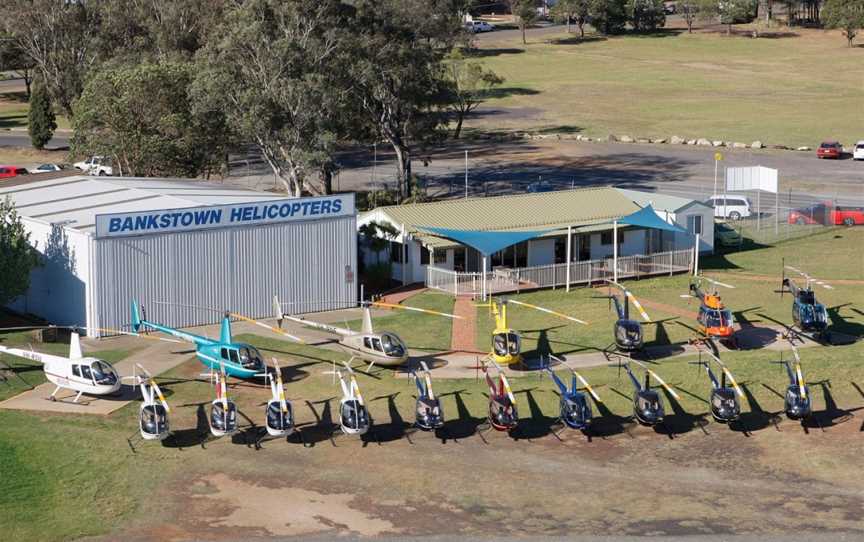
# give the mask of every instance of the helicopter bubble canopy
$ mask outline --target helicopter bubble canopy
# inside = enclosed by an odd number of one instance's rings
[[[392,333],[388,332],[383,332],[380,336],[381,344],[385,355],[396,358],[400,358],[404,356],[407,350],[405,345],[399,337]]]
[[[497,356],[518,355],[521,350],[521,340],[518,334],[509,329],[509,331],[497,333],[493,335],[493,348]]]
[[[617,342],[623,344],[638,344],[642,338],[642,333],[640,323],[630,320],[619,320],[615,325],[615,330]]]
[[[661,422],[664,416],[663,407],[657,392],[653,390],[646,390],[638,393],[635,399],[636,414],[639,421],[645,424],[655,424]]]
[[[565,397],[561,399],[561,411],[563,420],[569,427],[577,429],[584,429],[589,426],[592,415],[591,409],[585,396],[581,393],[570,397]]]
[[[788,385],[785,398],[787,416],[791,419],[799,419],[804,418],[810,415],[811,409],[809,389],[805,386],[805,394],[802,397],[801,388],[798,384]]]
[[[272,400],[268,402],[266,417],[267,428],[280,433],[281,434],[293,430],[293,413],[291,403],[287,402],[285,404],[286,409],[283,412],[281,402],[277,400]]]
[[[419,398],[416,404],[416,425],[423,430],[430,430],[442,427],[444,423],[443,418],[443,414],[440,406],[440,402],[437,399]]]
[[[226,401],[227,411],[221,400],[213,401],[210,420],[212,428],[217,432],[225,434],[235,431],[237,427],[237,410],[234,401]]]
[[[721,388],[713,391],[711,395],[711,406],[712,414],[717,420],[724,421],[731,421],[737,419],[740,414],[740,406],[737,400],[734,390],[727,388]]]
[[[261,371],[265,369],[264,359],[258,349],[251,345],[247,344],[242,344],[239,348],[239,357],[241,365],[246,369]]]
[[[515,405],[509,404],[503,404],[497,401],[490,401],[489,407],[490,413],[490,421],[495,429],[502,431],[513,429],[518,424],[518,413]]]
[[[358,399],[350,399],[343,402],[341,408],[341,419],[343,427],[353,432],[365,432],[369,426],[369,420],[368,413],[365,406]]]
[[[114,368],[108,363],[99,359],[91,361],[90,366],[90,371],[94,382],[98,385],[102,385],[113,386],[118,382],[119,378],[118,374]],[[86,365],[82,365],[82,369],[86,367]]]
[[[157,438],[168,433],[169,431],[167,411],[163,405],[159,404],[150,404],[142,406],[140,414],[140,426],[142,434],[148,437]]]
[[[717,328],[720,327],[729,327],[733,325],[733,317],[731,311],[727,309],[709,309],[711,308],[705,310],[705,322],[707,327]]]

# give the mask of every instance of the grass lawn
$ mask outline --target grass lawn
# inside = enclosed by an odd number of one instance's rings
[[[861,138],[860,119],[853,113],[860,110],[864,72],[864,49],[847,47],[839,32],[796,29],[794,37],[763,38],[729,37],[717,32],[682,33],[679,29],[670,29],[655,35],[633,35],[605,38],[593,37],[581,43],[574,35],[540,35],[523,47],[519,38],[500,40],[490,39],[479,42],[484,64],[507,80],[484,108],[495,112],[473,118],[468,126],[482,130],[518,130],[581,131],[591,136],[628,134],[634,137],[702,137],[732,141],[814,146],[827,137],[849,144]]]
[[[19,89],[0,93],[0,129],[21,128],[27,128],[29,107],[22,82]],[[56,121],[59,129],[67,129],[71,126],[65,116],[57,114]]]

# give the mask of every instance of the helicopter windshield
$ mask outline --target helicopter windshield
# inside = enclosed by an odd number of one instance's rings
[[[732,325],[732,315],[730,310],[724,310],[708,309],[706,312],[706,326],[711,328],[724,327],[728,327]]]
[[[267,425],[272,428],[283,430],[291,425],[291,407],[286,403],[287,408],[285,412],[282,411],[280,402],[276,401],[272,401],[268,404],[267,413]]]
[[[508,352],[507,343],[507,333],[501,333],[493,335],[493,348],[496,355],[501,356],[506,356]]]
[[[389,333],[383,333],[381,336],[381,344],[382,344],[384,353],[389,356],[396,357],[402,357],[405,353],[405,348],[400,339],[394,335]]]
[[[512,355],[518,355],[520,351],[520,341],[519,336],[514,333],[507,333],[509,352]]]
[[[232,402],[228,402],[227,416],[221,401],[213,404],[211,412],[211,424],[215,429],[223,431],[232,430],[236,425],[236,405]]]
[[[420,398],[416,404],[416,417],[420,425],[430,427],[440,425],[441,414],[440,413],[440,406],[438,400],[430,400],[426,398]]]
[[[98,360],[91,363],[92,375],[95,382],[100,385],[114,385],[117,381],[117,376],[113,368],[105,362]]]
[[[566,421],[573,425],[586,423],[591,416],[591,410],[584,396],[578,395],[564,400],[563,411]]]
[[[168,424],[167,413],[164,407],[160,404],[155,405],[146,405],[141,410],[141,427],[144,432],[153,435],[158,435],[168,431]]]
[[[259,351],[255,348],[251,346],[244,346],[239,349],[240,361],[244,368],[259,368],[263,366],[263,359]]]
[[[368,425],[368,415],[365,407],[356,400],[348,400],[343,403],[341,409],[341,417],[343,425],[350,429],[358,430]]]
[[[620,343],[629,344],[634,343],[639,341],[641,337],[641,330],[638,324],[632,321],[621,320],[616,324],[615,329],[617,340]]]
[[[637,405],[640,410],[645,411],[652,411],[660,409],[659,397],[653,391],[639,394],[637,398]]]
[[[490,417],[493,424],[502,427],[511,427],[516,425],[518,419],[518,415],[515,407],[511,405],[507,406],[494,401],[490,403]]]

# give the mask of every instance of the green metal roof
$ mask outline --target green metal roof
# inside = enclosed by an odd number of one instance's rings
[[[694,203],[707,207],[705,204],[691,199],[658,193],[625,189],[617,189],[618,191],[628,199],[634,202],[641,207],[652,205],[656,211],[663,211],[674,212]]]
[[[419,231],[418,227],[427,226],[463,230],[498,231],[562,230],[572,225],[579,231],[608,229],[608,223],[637,211],[641,208],[615,188],[599,187],[551,192],[462,199],[380,207],[361,216],[374,212],[385,213],[395,224],[404,224],[407,231],[428,247],[439,248],[457,246],[453,241]],[[560,232],[550,232],[545,236],[560,235]]]

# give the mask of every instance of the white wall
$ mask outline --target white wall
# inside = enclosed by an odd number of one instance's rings
[[[700,252],[713,252],[714,248],[714,216],[713,209],[700,206],[693,206],[680,212],[675,215],[675,223],[687,231],[688,224],[688,216],[702,215],[702,233],[700,236]],[[676,250],[685,249],[693,247],[694,238],[690,235],[676,234]]]
[[[619,257],[645,253],[646,249],[646,237],[645,230],[623,229],[623,241],[618,248],[618,253]],[[591,235],[591,260],[613,257],[615,247],[611,244],[607,245],[601,245],[601,233],[595,233]]]
[[[75,325],[86,326],[94,324],[88,318],[91,310],[89,286],[90,286],[91,242],[90,236],[77,230],[22,217],[22,223],[30,236],[31,244],[35,246],[41,257],[42,265],[31,272],[30,279],[30,287],[26,294],[15,300],[9,307],[14,310],[34,314],[56,325]]]

